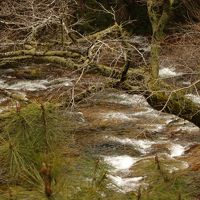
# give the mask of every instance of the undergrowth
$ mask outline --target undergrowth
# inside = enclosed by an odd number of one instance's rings
[[[46,197],[50,197],[57,191],[54,189],[55,181],[63,164],[62,160],[62,152],[61,147],[63,147],[65,140],[69,135],[72,128],[72,122],[62,115],[62,113],[53,105],[48,103],[43,105],[38,104],[31,104],[23,108],[18,108],[5,115],[1,121],[1,127],[0,150],[1,172],[2,170],[1,179],[2,184],[5,183],[10,186],[17,185],[26,185],[26,187],[32,187],[39,188],[40,191],[45,193]]]
[[[73,134],[75,123],[65,114],[50,103],[42,104],[33,103],[23,108],[19,107],[2,117],[0,123],[1,130],[0,141],[0,199],[10,200],[17,199],[23,200],[27,199],[34,200],[41,200],[45,199],[58,200],[118,200],[191,200],[192,198],[188,192],[187,187],[188,181],[181,173],[170,173],[165,169],[169,164],[167,160],[161,160],[157,158],[154,160],[146,160],[134,166],[134,176],[140,176],[145,177],[143,185],[137,191],[133,192],[124,193],[108,179],[108,166],[104,165],[100,159],[82,152],[77,156],[69,153],[78,149],[73,140]]]

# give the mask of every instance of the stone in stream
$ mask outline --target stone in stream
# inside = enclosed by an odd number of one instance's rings
[[[98,155],[103,155],[105,156],[113,154],[113,152],[118,155],[119,154],[125,154],[131,156],[137,156],[141,155],[140,151],[139,151],[132,146],[125,145],[120,143],[116,141],[103,140],[100,140],[93,142],[93,144],[88,147],[87,152],[89,152]]]

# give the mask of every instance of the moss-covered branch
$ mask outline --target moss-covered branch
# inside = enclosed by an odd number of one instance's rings
[[[170,94],[166,92],[161,92],[157,91],[155,92],[148,92],[147,99],[148,103],[154,108],[157,110],[160,110],[164,112],[176,115],[180,117],[193,123],[199,127],[200,127],[200,105],[192,101],[185,96],[184,93],[180,92],[174,92],[170,93]]]
[[[90,73],[98,73],[104,76],[113,78],[118,79],[121,77],[121,71],[118,69],[113,69],[107,66],[99,64],[89,62],[88,58],[82,56],[82,57],[77,58],[67,57],[67,52],[57,51],[51,51],[47,52],[44,54],[40,52],[33,52],[29,50],[22,50],[20,51],[4,53],[5,57],[4,58],[2,53],[1,55],[0,62],[0,68],[13,67],[17,67],[15,66],[21,65],[22,62],[26,62],[47,63],[52,63],[60,65],[67,68],[71,70],[75,70],[84,67],[86,67]],[[145,73],[145,69],[141,68],[136,68],[128,71],[127,78],[135,79],[133,78],[140,79],[144,79]],[[76,52],[73,56],[77,56]],[[80,63],[81,58],[82,59],[82,63]]]
[[[21,56],[58,56],[65,57],[76,58],[80,57],[80,54],[71,52],[69,51],[46,51],[48,52],[44,51],[45,52],[36,51],[34,47],[33,49],[29,50],[23,50],[8,52],[4,53],[0,53],[0,58],[7,58]]]

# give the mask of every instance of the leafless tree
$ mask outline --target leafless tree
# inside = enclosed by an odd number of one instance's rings
[[[22,62],[42,62],[58,64],[71,70],[75,70],[80,71],[80,76],[77,81],[82,77],[83,73],[93,72],[97,72],[103,76],[110,77],[104,87],[113,87],[122,88],[130,91],[144,94],[150,104],[155,108],[166,112],[170,112],[191,121],[200,127],[199,117],[200,115],[199,106],[184,96],[189,88],[194,87],[199,83],[199,79],[192,82],[190,86],[178,88],[165,82],[158,77],[160,50],[164,37],[164,32],[170,13],[174,1],[170,0],[166,1],[162,0],[155,1],[151,0],[135,2],[145,4],[148,9],[147,15],[149,16],[153,31],[151,43],[151,50],[150,65],[146,56],[133,40],[130,34],[124,29],[124,25],[130,22],[130,20],[122,23],[117,21],[117,13],[114,7],[107,7],[100,3],[97,3],[98,9],[110,15],[113,19],[113,24],[105,29],[97,32],[83,35],[75,29],[76,25],[82,23],[84,19],[77,15],[77,7],[81,5],[84,6],[84,1],[66,0],[43,0],[5,1],[1,1],[0,20],[1,32],[0,67],[21,65]],[[77,95],[73,93],[73,105],[88,95],[97,90],[93,86]],[[136,59],[137,55],[140,59],[140,67]],[[100,85],[99,89],[103,88]]]

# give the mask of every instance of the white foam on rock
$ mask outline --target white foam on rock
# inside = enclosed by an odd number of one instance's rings
[[[133,165],[135,163],[139,160],[138,158],[134,158],[127,155],[123,155],[119,156],[103,156],[104,162],[105,162],[109,165],[113,167],[115,170],[116,171],[120,171],[129,170]]]
[[[49,82],[49,85],[51,85],[51,87],[60,87],[64,86],[67,87],[75,85],[71,82],[73,81],[67,77],[63,77],[61,78],[54,79]]]
[[[141,111],[133,113],[132,116],[140,117],[141,116],[156,117],[160,116],[159,115],[159,112],[151,108],[146,109],[145,111]]]
[[[148,108],[150,109],[148,109],[144,111],[135,112],[131,113],[117,112],[112,111],[104,113],[100,113],[102,114],[100,116],[105,120],[111,120],[128,121],[134,121],[144,116],[144,117],[148,117],[152,118],[152,117],[154,118],[159,116],[158,112],[155,111],[155,110]]]
[[[16,90],[31,91],[44,90],[48,89],[47,88],[46,84],[48,84],[48,81],[46,80],[37,80],[33,81],[19,81],[14,84],[10,85],[7,87],[5,88],[7,89]]]
[[[200,96],[192,94],[187,94],[186,97],[195,103],[200,104]]]
[[[110,141],[114,141],[120,143],[124,145],[132,145],[136,149],[143,154],[148,154],[146,153],[150,152],[152,145],[157,144],[169,144],[168,148],[170,152],[170,157],[176,157],[181,156],[184,154],[185,150],[186,147],[179,144],[173,143],[167,140],[151,141],[152,140],[142,139],[138,139],[122,138],[122,139],[117,137],[111,136],[106,136],[105,139]]]
[[[166,78],[178,76],[182,75],[182,73],[179,73],[175,71],[175,68],[171,68],[165,67],[159,70],[159,76],[162,78]]]
[[[137,139],[123,138],[123,139],[115,137],[110,137],[109,136],[105,137],[105,138],[111,141],[119,142],[120,143],[126,145],[130,145],[134,146],[137,150],[143,154],[146,154],[150,149],[152,145],[156,143],[155,141],[152,141],[144,139],[143,140],[141,139]]]
[[[177,131],[181,131],[192,132],[196,132],[200,130],[200,128],[196,126],[181,126],[183,127],[179,127],[175,130]]]
[[[191,81],[184,81],[181,83],[185,86],[188,86],[192,84]]]
[[[111,120],[115,119],[113,120],[127,121],[134,120],[130,118],[132,117],[128,114],[120,112],[109,112],[107,113],[102,113],[101,116],[106,120]]]
[[[150,107],[149,106],[145,98],[141,95],[136,95],[122,94],[118,94],[112,93],[107,96],[111,99],[106,100],[106,101],[120,104],[125,105],[134,105],[138,106],[141,105],[146,106]]]
[[[141,184],[141,182],[143,179],[143,177],[137,177],[127,178],[123,178],[119,176],[108,175],[108,176],[115,186],[117,186],[117,190],[119,190],[119,191],[124,193],[132,191],[136,191]]]
[[[146,125],[147,129],[151,131],[161,132],[165,127],[167,125],[163,124],[150,124]]]
[[[64,86],[66,87],[73,86],[73,84],[70,79],[66,78],[60,78],[49,81],[47,80],[25,80],[21,81],[21,80],[15,82],[17,83],[9,84],[5,82],[7,81],[3,80],[0,80],[0,88],[13,90],[30,91],[36,91],[45,90],[49,88],[56,87],[60,87]]]
[[[170,146],[169,151],[170,149],[170,156],[173,157],[177,157],[183,155],[185,151],[185,147],[184,147],[179,144],[173,144],[173,142]]]

